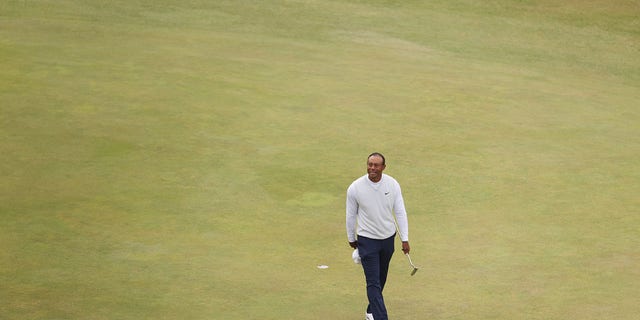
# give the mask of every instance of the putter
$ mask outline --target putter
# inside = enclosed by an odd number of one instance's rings
[[[407,253],[405,253],[405,254],[408,259],[410,265],[413,269],[410,274],[411,276],[415,275],[415,274],[418,270],[418,268],[413,264],[409,254]]]
[[[413,268],[410,275],[412,276],[415,275],[418,270],[418,268],[413,264],[411,259],[409,253],[405,253],[405,255],[407,258],[411,267]],[[400,231],[396,217],[392,214],[392,216],[396,229],[397,234],[401,235]],[[389,205],[391,206],[390,202]]]

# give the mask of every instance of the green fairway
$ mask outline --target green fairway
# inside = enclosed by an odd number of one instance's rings
[[[637,319],[640,309],[640,7],[636,0],[345,1],[341,0],[226,1],[76,0],[40,1],[4,0],[0,6],[0,319],[363,319],[367,302],[363,271],[352,262],[345,231],[345,197],[347,185],[366,172],[366,155],[377,150],[387,157],[387,172],[400,182],[408,212],[413,262],[421,269],[415,276],[398,249],[392,262],[384,297],[392,319],[552,319]]]

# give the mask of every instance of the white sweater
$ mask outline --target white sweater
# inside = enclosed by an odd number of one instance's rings
[[[357,225],[357,234],[368,238],[377,239],[385,239],[391,237],[396,231],[393,215],[394,212],[398,225],[401,241],[408,241],[408,221],[400,186],[398,182],[392,177],[382,173],[382,177],[379,182],[375,183],[370,180],[366,174],[353,182],[347,190],[346,207],[346,225],[348,241],[352,242],[356,241],[356,223]]]

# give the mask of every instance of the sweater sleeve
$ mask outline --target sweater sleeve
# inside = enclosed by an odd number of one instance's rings
[[[397,191],[396,196],[394,202],[394,211],[399,230],[399,234],[401,241],[409,241],[409,233],[407,213],[399,184],[396,184]]]
[[[348,241],[352,242],[356,241],[356,234],[355,230],[357,221],[358,205],[356,198],[356,193],[355,188],[352,184],[347,190],[346,203],[346,229]]]

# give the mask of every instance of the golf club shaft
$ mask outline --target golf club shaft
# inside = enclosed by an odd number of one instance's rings
[[[405,253],[405,254],[408,259],[411,266],[415,269],[416,269],[415,265],[413,264],[411,259],[409,253]]]
[[[392,212],[392,216],[394,224],[396,228],[396,231],[401,241],[402,239],[402,235],[400,232],[399,226],[395,215]],[[409,261],[410,265],[413,269],[412,273],[411,274],[412,276],[417,272],[418,268],[413,264],[408,252],[405,253]]]

